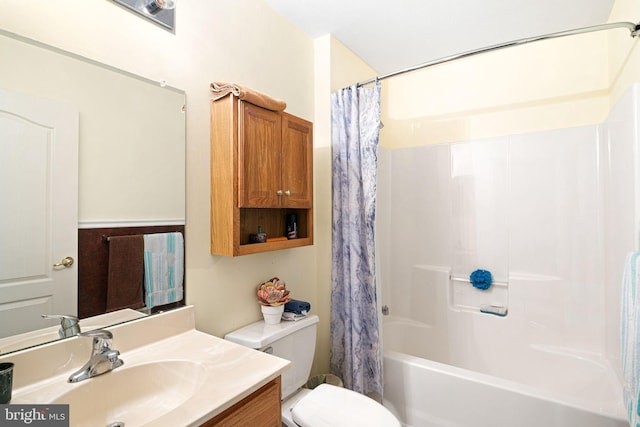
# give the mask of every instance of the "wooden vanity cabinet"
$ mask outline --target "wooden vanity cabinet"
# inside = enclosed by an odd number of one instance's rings
[[[235,427],[240,426],[263,427],[281,427],[281,377],[278,377],[247,397],[215,417],[202,424],[201,427]]]
[[[313,160],[312,123],[287,113],[268,110],[239,100],[231,95],[211,102],[211,253],[234,256],[304,246],[313,244]],[[294,213],[297,219],[298,239],[285,240],[263,243],[250,243],[249,235],[257,233],[258,227],[270,238],[286,236],[286,216]]]

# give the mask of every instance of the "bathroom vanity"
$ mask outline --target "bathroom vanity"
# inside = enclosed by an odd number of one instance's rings
[[[113,336],[113,348],[119,351],[124,365],[110,372],[75,383],[68,383],[68,377],[87,361],[91,353],[91,339],[80,336],[1,356],[0,361],[15,363],[12,404],[69,404],[71,425],[75,427],[105,425],[120,422],[127,426],[220,426],[243,425],[271,427],[280,425],[280,376],[289,366],[289,361],[244,347],[195,330],[194,307],[187,307],[143,318],[109,328]]]

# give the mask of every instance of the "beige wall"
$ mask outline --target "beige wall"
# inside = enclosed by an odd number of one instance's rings
[[[200,330],[219,336],[261,317],[255,294],[256,285],[276,274],[287,282],[294,297],[310,301],[314,308],[320,295],[316,273],[317,246],[235,258],[209,255],[209,84],[213,79],[240,82],[288,102],[287,111],[309,120],[314,120],[314,71],[313,40],[292,24],[259,0],[191,0],[178,2],[176,13],[176,34],[172,34],[106,0],[66,0],[62,2],[11,0],[0,0],[0,28],[67,50],[156,81],[166,80],[166,84],[186,90],[187,103],[187,146],[186,265],[187,302],[195,305],[197,326]],[[316,233],[320,241],[330,230],[317,228]]]
[[[390,79],[383,100],[386,118],[382,141],[384,147],[391,148],[465,140],[590,124],[602,121],[608,110],[607,86],[608,79],[606,59],[607,38],[601,32],[530,44],[479,55]]]
[[[592,124],[602,122],[617,99],[640,75],[640,51],[637,40],[631,38],[625,28],[545,41],[488,53],[397,77],[385,81],[386,89],[383,93],[383,114],[385,126],[380,144],[388,148],[394,148],[473,139]],[[632,0],[617,0],[610,18],[610,22],[635,20],[640,16],[640,4]]]

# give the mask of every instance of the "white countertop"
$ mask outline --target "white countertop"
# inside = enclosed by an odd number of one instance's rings
[[[190,384],[189,396],[176,407],[147,423],[122,419],[127,427],[138,425],[152,425],[156,427],[197,426],[235,404],[284,372],[291,365],[289,361],[238,345],[195,330],[193,307],[186,307],[109,328],[114,335],[113,348],[120,351],[125,364],[112,372],[76,383],[67,383],[67,377],[79,368],[89,359],[91,340],[84,337],[72,338],[0,357],[0,361],[15,362],[12,404],[64,403],[64,394],[72,392],[76,388],[85,387],[79,395],[87,394],[86,404],[89,409],[103,388],[113,388],[113,382],[117,375],[118,381],[139,381],[140,372],[169,372],[171,367],[179,367],[179,372],[171,371],[172,379],[184,377],[184,383]],[[168,369],[151,371],[136,369],[144,364],[155,364]],[[126,410],[133,412],[153,408],[138,408],[135,399],[131,399],[131,407]],[[70,408],[71,414],[71,425],[75,425],[73,404]],[[117,389],[104,392],[118,393]],[[84,408],[76,408],[77,414]],[[83,390],[94,390],[88,394]],[[91,381],[91,388],[86,387]]]

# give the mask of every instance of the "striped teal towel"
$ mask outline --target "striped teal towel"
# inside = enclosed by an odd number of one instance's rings
[[[184,254],[184,245],[182,233],[176,232],[173,233],[144,234],[144,270],[145,303],[147,308],[183,300]]]
[[[640,298],[640,294],[637,288],[640,270],[640,253],[630,253],[625,260],[622,288],[621,309],[621,349],[623,384],[623,393],[624,403],[627,410],[630,427],[640,427]]]

